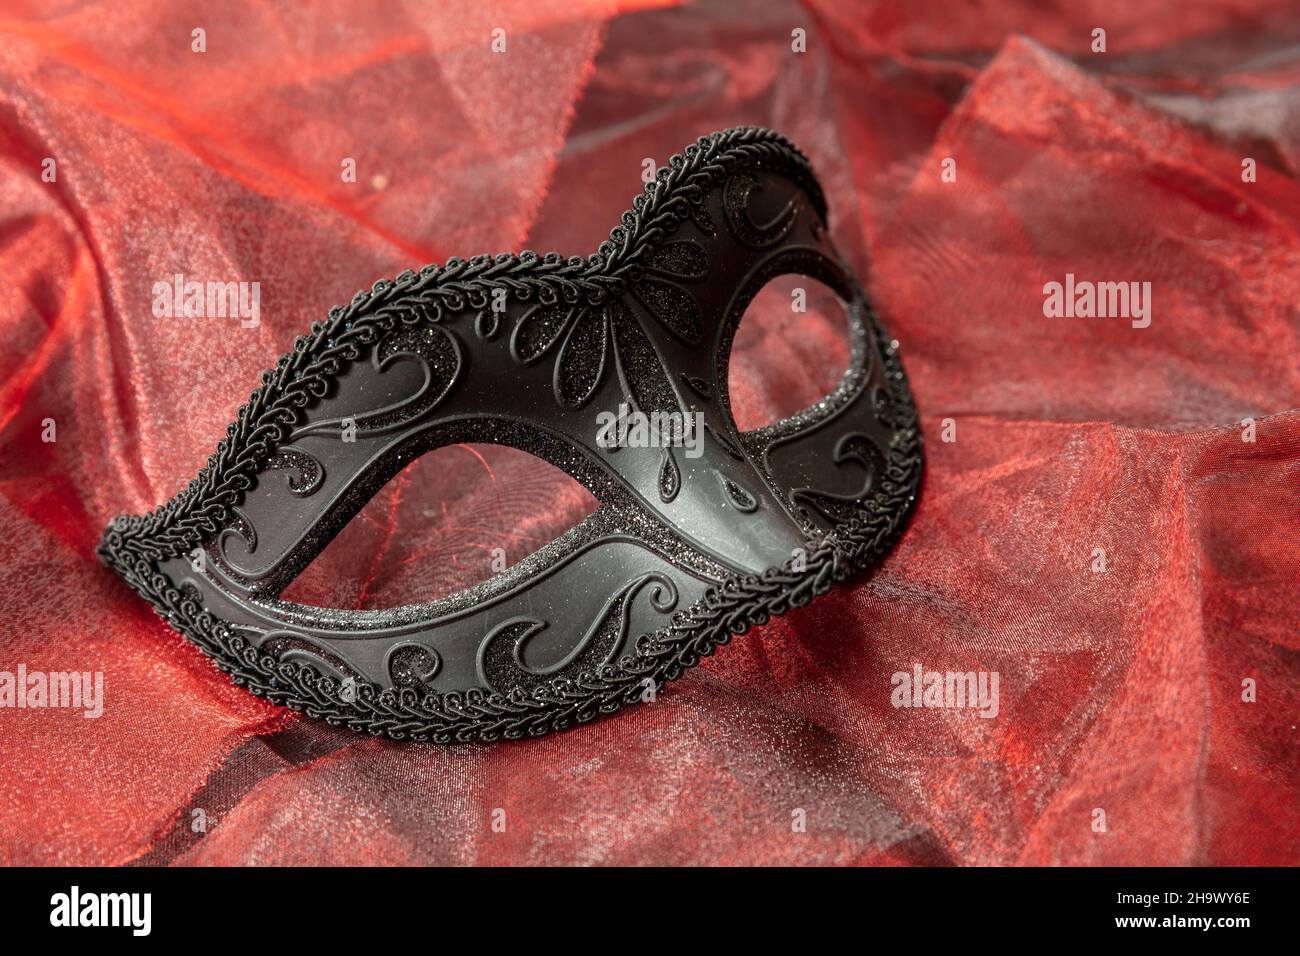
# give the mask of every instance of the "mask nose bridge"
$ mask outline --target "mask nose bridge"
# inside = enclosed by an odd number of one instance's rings
[[[652,483],[636,479],[628,457],[618,464],[623,476],[638,485],[647,504],[694,546],[745,574],[788,563],[819,529],[796,514],[782,486],[738,430],[731,411],[727,378],[732,340],[747,305],[768,281],[783,274],[801,274],[824,281],[846,300],[851,297],[849,280],[828,237],[818,205],[799,185],[779,175],[742,170],[702,201],[700,214],[683,223],[660,247],[672,250],[673,263],[690,262],[685,247],[701,248],[708,276],[688,275],[682,267],[675,276],[655,275],[666,256],[650,256],[648,272],[656,283],[671,283],[691,296],[700,313],[700,341],[688,341],[680,332],[686,321],[662,315],[664,297],[633,285],[627,297],[628,308],[669,373],[674,405],[702,420],[702,455],[694,461],[663,462],[678,471],[679,490],[667,501],[645,489]]]
[[[716,409],[716,374],[696,378],[682,362],[708,348],[687,345],[648,319],[633,293],[623,299],[604,308],[601,318],[569,315],[567,329],[556,334],[555,345],[522,368],[510,361],[497,368],[498,383],[476,386],[481,402],[477,414],[519,414],[527,407],[557,435],[546,454],[540,454],[535,441],[517,446],[548,460],[585,484],[605,508],[625,506],[630,493],[637,507],[710,561],[737,573],[756,573],[789,560],[808,538],[805,530],[766,484],[737,439],[729,416]],[[589,398],[577,408],[567,407],[560,397],[568,392],[564,346],[572,341],[584,321],[604,328],[608,365]],[[536,319],[543,306],[523,310],[511,319],[516,329]],[[567,459],[562,445],[571,446]]]

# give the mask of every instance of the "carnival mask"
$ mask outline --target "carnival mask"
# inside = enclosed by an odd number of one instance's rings
[[[527,253],[458,259],[379,282],[317,324],[266,374],[195,482],[152,514],[114,520],[99,549],[104,560],[238,684],[269,700],[354,729],[401,739],[447,742],[526,737],[576,724],[644,699],[735,634],[809,600],[880,558],[897,535],[915,499],[922,463],[917,416],[897,354],[828,237],[825,198],[803,154],[774,132],[744,126],[702,138],[661,169],[596,253],[583,259]],[[361,508],[405,465],[432,449],[461,442],[504,443],[546,460],[582,483],[600,502],[596,512],[543,548],[486,582],[432,602],[382,610],[325,609],[285,601],[280,594]],[[742,434],[730,414],[727,371],[734,334],[748,303],[769,280],[787,273],[805,275],[828,285],[844,301],[850,324],[850,368],[830,396],[793,417]]]

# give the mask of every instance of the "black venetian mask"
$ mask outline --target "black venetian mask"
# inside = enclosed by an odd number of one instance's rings
[[[402,739],[460,741],[524,737],[568,726],[640,700],[738,632],[809,600],[881,556],[900,530],[917,493],[922,461],[917,416],[901,366],[855,280],[828,241],[825,200],[805,157],[781,136],[759,128],[736,128],[701,139],[661,170],[595,254],[582,259],[529,253],[451,261],[380,282],[316,325],[267,374],[195,482],[151,515],[114,520],[99,549],[106,561],[239,684],[270,700],[355,729]],[[496,442],[521,448],[559,467],[589,488],[601,504],[594,515],[487,583],[429,603],[375,611],[321,609],[283,601],[279,595],[374,494],[414,457],[457,442]],[[729,409],[727,371],[733,335],[747,304],[768,280],[790,272],[820,280],[838,293],[851,319],[850,369],[832,395],[798,415],[751,432],[739,433]]]

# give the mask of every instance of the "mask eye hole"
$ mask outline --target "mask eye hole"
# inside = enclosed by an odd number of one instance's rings
[[[416,459],[385,485],[283,592],[282,599],[298,604],[346,610],[374,610],[426,603],[491,579],[572,528],[596,510],[599,502],[578,481],[547,462],[516,448],[491,444],[458,444],[438,448]]]
[[[793,416],[829,396],[847,372],[851,354],[848,313],[843,302],[828,285],[807,276],[792,274],[775,277],[763,286],[744,311],[732,342],[728,380],[731,409],[738,429],[745,433]]]

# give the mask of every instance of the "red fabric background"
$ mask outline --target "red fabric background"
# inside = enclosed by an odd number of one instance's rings
[[[817,3],[668,7],[607,2],[320,4],[302,8],[143,2],[0,5],[0,670],[102,670],[108,699],[97,721],[64,711],[0,710],[0,861],[12,863],[1300,863],[1300,601],[1300,342],[1300,19],[1291,3],[1085,3],[1045,16],[1032,4]],[[742,122],[779,128],[810,153],[828,189],[836,239],[860,270],[903,354],[923,414],[929,464],[918,512],[906,538],[875,575],[743,637],[643,708],[521,746],[435,748],[361,739],[267,705],[234,688],[94,560],[105,522],[168,498],[197,471],[250,389],[301,329],[374,279],[452,255],[520,248],[589,252],[634,195],[643,157],[662,162],[697,135]],[[492,546],[521,558],[591,507],[585,492],[519,454],[452,449],[398,477],[296,587],[312,599],[381,607],[478,578]],[[747,325],[733,390],[743,420],[756,420],[823,391],[838,358],[830,316],[815,314],[795,330],[769,310]],[[1152,327],[1042,316],[1042,283],[1065,276],[1153,282]],[[151,284],[174,275],[262,283],[262,325],[152,317]],[[1001,714],[893,709],[890,676],[917,663],[936,670],[997,670]],[[489,30],[507,28],[507,54],[488,52]],[[1092,28],[1107,29],[1107,53],[1089,51]],[[357,159],[358,182],[340,182],[342,158]],[[1256,418],[1257,442],[1243,443],[1237,421]],[[207,30],[207,53],[190,52],[190,30]],[[808,31],[807,53],[790,52],[792,28]],[[1258,183],[1240,181],[1245,156],[1258,160]],[[939,181],[943,158],[957,159],[957,183]],[[57,183],[40,181],[42,158],[57,159]],[[1090,572],[1093,548],[1106,549],[1108,572]],[[1257,703],[1240,700],[1245,677],[1258,683]],[[506,810],[507,831],[491,832],[492,809]],[[806,811],[807,833],[791,832],[792,810]],[[40,440],[45,418],[57,421],[57,442]]]

